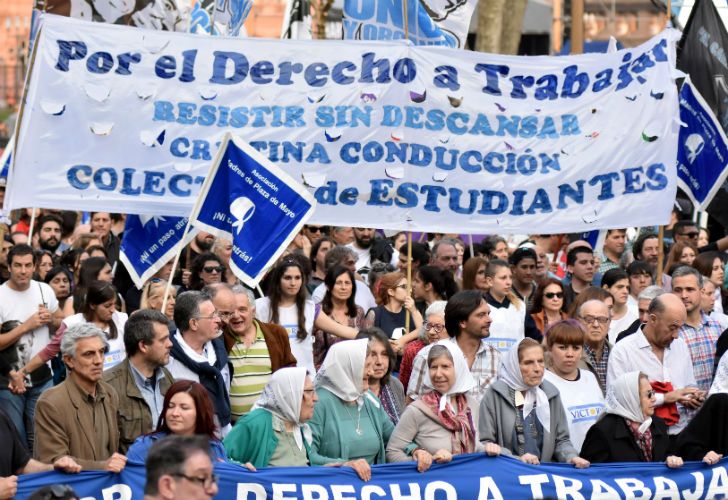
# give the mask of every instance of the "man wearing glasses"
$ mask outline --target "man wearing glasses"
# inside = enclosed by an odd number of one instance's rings
[[[681,241],[698,246],[699,230],[696,224],[691,221],[679,221],[674,225],[673,232],[675,242]],[[711,242],[704,246],[697,248],[700,253],[710,251],[724,251],[728,249],[728,235],[714,242]]]
[[[178,436],[172,435],[157,441],[150,449],[146,462],[146,482],[144,492],[144,500],[199,500],[212,499],[218,492],[218,478],[213,472],[213,463],[211,458],[209,442],[207,438],[199,436]]]
[[[198,382],[206,388],[213,403],[217,422],[223,436],[230,430],[231,414],[229,395],[230,377],[227,354],[221,332],[221,321],[220,316],[209,296],[199,291],[190,291],[181,294],[177,297],[174,310],[174,321],[178,328],[172,339],[169,363],[166,368],[176,380],[184,379]]]
[[[687,314],[684,304],[675,294],[667,293],[653,299],[648,309],[647,321],[638,332],[617,343],[612,352],[608,370],[607,385],[627,372],[638,370],[647,375],[656,397],[655,414],[663,419],[668,426],[668,434],[673,435],[678,434],[689,422],[690,410],[698,408],[702,404],[705,394],[697,388],[689,349],[685,341],[679,338],[679,332],[686,320]]]
[[[611,318],[610,310],[605,303],[599,300],[590,300],[583,303],[577,312],[577,318],[583,326],[585,331],[585,342],[579,367],[590,371],[595,375],[604,395],[606,393],[606,388],[608,364],[612,347],[607,340]]]

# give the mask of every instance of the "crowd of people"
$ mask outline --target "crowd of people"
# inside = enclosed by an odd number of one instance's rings
[[[0,449],[0,499],[12,498],[17,488],[17,475],[53,469],[74,473],[84,470],[122,471],[127,463],[147,463],[147,495],[154,498],[212,497],[217,491],[214,462],[235,462],[253,471],[266,466],[350,466],[363,481],[371,480],[373,464],[410,461],[419,473],[464,453],[511,456],[529,464],[558,461],[582,468],[601,462],[663,462],[673,469],[692,459],[714,464],[727,453],[728,375],[728,289],[725,276],[728,237],[713,238],[677,210],[664,238],[665,265],[660,268],[660,240],[652,228],[608,229],[602,249],[569,235],[490,236],[476,243],[452,235],[432,234],[410,243],[403,233],[387,236],[370,228],[305,226],[255,291],[240,283],[230,269],[231,242],[200,232],[181,253],[179,269],[172,275],[171,261],[138,289],[118,259],[124,217],[102,212],[90,213],[90,224],[80,224],[77,213],[41,210],[30,238],[30,213],[21,213],[4,238],[0,261],[0,436],[9,445]]]

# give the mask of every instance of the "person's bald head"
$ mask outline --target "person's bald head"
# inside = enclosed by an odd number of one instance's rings
[[[599,344],[605,340],[607,336],[611,319],[611,314],[608,306],[603,301],[594,299],[584,302],[577,311],[577,317],[584,327],[586,331],[585,342],[592,345]]]
[[[644,329],[645,337],[654,345],[663,349],[669,347],[672,342],[678,337],[679,330],[685,322],[687,317],[687,312],[685,306],[680,298],[673,294],[668,293],[659,296],[653,299],[648,309],[648,319]]]

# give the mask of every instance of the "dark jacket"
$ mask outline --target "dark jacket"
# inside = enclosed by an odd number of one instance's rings
[[[296,366],[297,361],[291,351],[290,344],[287,331],[282,326],[270,323],[263,323],[254,318],[253,323],[259,325],[266,344],[271,362],[271,371],[274,372],[283,367]],[[224,334],[225,347],[228,354],[235,344],[236,340],[234,334],[225,327]]]
[[[634,462],[639,462],[643,461],[640,450],[624,418],[614,414],[606,414],[597,421],[588,431],[579,456],[593,463]],[[660,417],[653,416],[651,427],[653,445],[652,462],[663,462],[667,459],[669,448],[669,438],[666,425]]]
[[[136,438],[143,434],[147,434],[155,428],[156,424],[152,419],[151,411],[135,382],[130,366],[130,362],[128,358],[104,373],[103,380],[113,387],[119,398],[119,405],[117,413],[117,419],[119,431],[119,452],[125,454]],[[158,389],[163,396],[174,381],[173,376],[162,366],[161,369],[164,376],[159,380]]]
[[[675,448],[676,454],[686,460],[702,460],[706,453],[711,450],[724,456],[728,454],[728,394],[722,393],[716,393],[708,398],[694,417],[678,436]]]

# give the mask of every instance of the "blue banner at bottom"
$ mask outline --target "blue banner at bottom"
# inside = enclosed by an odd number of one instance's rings
[[[371,481],[364,483],[348,468],[317,467],[273,468],[250,472],[239,466],[225,463],[216,465],[215,469],[220,478],[218,499],[256,500],[273,499],[334,500],[425,499],[429,500],[550,498],[573,499],[605,498],[680,499],[725,498],[728,494],[728,458],[712,466],[697,462],[686,463],[681,469],[670,469],[662,464],[628,463],[610,464],[594,464],[590,468],[579,470],[568,464],[527,465],[515,459],[502,457],[495,458],[474,454],[456,457],[450,464],[435,465],[426,473],[417,473],[414,462],[374,466]],[[121,474],[101,472],[83,472],[74,476],[53,472],[20,476],[17,498],[23,499],[42,486],[54,484],[69,484],[83,500],[127,500],[143,498],[145,473],[143,465],[129,464]]]

